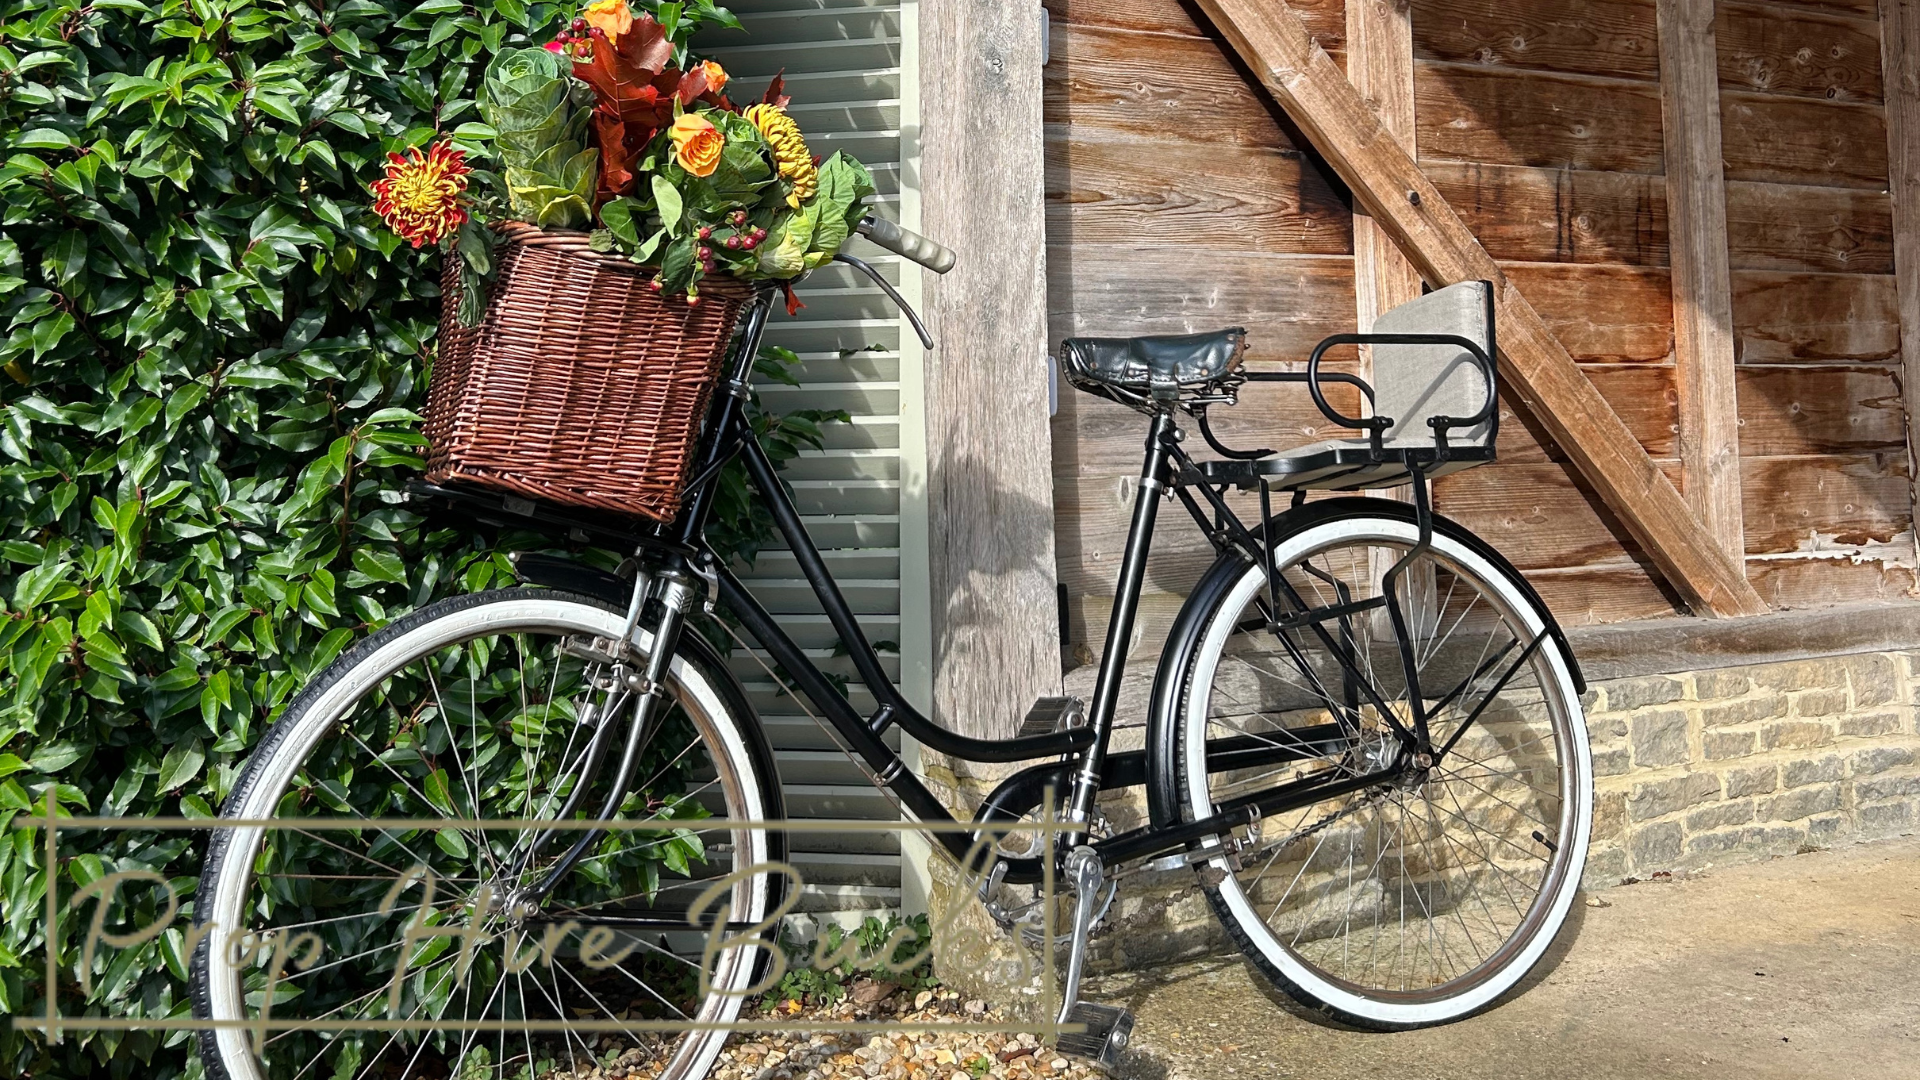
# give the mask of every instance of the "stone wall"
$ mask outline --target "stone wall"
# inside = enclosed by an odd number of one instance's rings
[[[1851,839],[1872,839],[1910,831],[1920,819],[1920,735],[1914,722],[1920,693],[1920,653],[1867,653],[1671,675],[1653,675],[1597,683],[1586,698],[1597,775],[1595,825],[1586,878],[1588,889],[1617,884],[1626,877],[1787,854]]]

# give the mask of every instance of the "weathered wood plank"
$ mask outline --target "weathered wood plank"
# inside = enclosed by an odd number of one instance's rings
[[[1657,459],[1672,458],[1676,451],[1677,405],[1673,367],[1665,365],[1633,364],[1629,365],[1582,365],[1582,372],[1591,380],[1650,456]],[[1525,408],[1503,393],[1500,430],[1497,443],[1498,463],[1534,463],[1569,460],[1567,455]]]
[[[1668,262],[1665,188],[1659,177],[1646,174],[1536,168],[1470,163],[1422,161],[1423,170],[1496,259],[1580,263],[1623,263],[1644,266],[1664,266]]]
[[[1739,359],[1742,364],[1824,361],[1888,361],[1900,358],[1900,322],[1895,278],[1886,275],[1818,274],[1747,270],[1734,272],[1734,322]]]
[[[1672,351],[1671,294],[1667,270],[1610,266],[1502,263],[1502,268],[1510,280],[1525,294],[1565,350],[1579,362],[1668,362]]]
[[[1900,381],[1889,367],[1743,365],[1737,372],[1740,426],[1738,447],[1742,456],[1799,455],[1902,450],[1906,441],[1906,421]]]
[[[1793,13],[1806,13],[1836,15],[1861,19],[1871,22],[1879,18],[1877,0],[1755,0],[1769,6]]]
[[[1796,95],[1826,100],[1875,102],[1881,100],[1880,53],[1879,35],[1856,19],[1829,17],[1811,12],[1786,10],[1774,5],[1729,0],[1719,5],[1715,29],[1718,42],[1718,71],[1724,87]]]
[[[1314,345],[1330,334],[1353,331],[1352,259],[1338,256],[1280,256],[1196,246],[1188,250],[1149,243],[1109,245],[1075,241],[1070,245],[1057,242],[1049,249],[1048,303],[1050,310],[1049,342],[1076,335],[1107,336],[1196,333],[1237,325],[1249,327],[1248,361],[1304,361]],[[1176,269],[1189,260],[1205,265],[1207,274],[1189,276]]]
[[[1920,4],[1912,0],[1880,0],[1882,52],[1889,137],[1889,168],[1897,296],[1909,423],[1909,458],[1920,455]],[[1916,488],[1910,505],[1920,508],[1920,488]]]
[[[1891,274],[1894,269],[1894,237],[1891,200],[1885,192],[1829,187],[1812,187],[1728,181],[1726,192],[1730,265],[1736,270],[1823,271],[1863,274]]]
[[[1588,170],[1657,173],[1662,171],[1661,119],[1657,88],[1645,83],[1491,69],[1429,61],[1416,62],[1419,149],[1422,159]]]
[[[1728,90],[1721,94],[1723,149],[1727,179],[1884,190],[1888,178],[1886,121],[1881,105],[1841,103]]]
[[[1685,496],[1694,515],[1733,559],[1743,555],[1740,508],[1739,413],[1735,392],[1731,286],[1727,251],[1714,0],[1657,0],[1675,360],[1679,401],[1679,432]]]
[[[1049,131],[1046,177],[1048,239],[1056,245],[1159,242],[1225,250],[1291,254],[1351,254],[1351,213],[1304,154],[1103,137],[1071,128]]]
[[[1854,545],[1890,541],[1913,526],[1905,453],[1744,458],[1742,464],[1745,493],[1745,533],[1748,553],[1757,554],[1816,550],[1832,544]],[[1905,557],[1913,555],[1909,538]]]
[[[1044,5],[1056,22],[1200,37],[1209,36],[1194,20],[1191,8],[1177,0],[1044,0]],[[1343,0],[1303,0],[1295,9],[1324,49],[1332,53],[1344,49],[1345,21]]]
[[[925,0],[919,5],[922,156],[921,173],[925,230],[960,252],[952,274],[927,282],[927,319],[942,351],[925,362],[925,421],[933,708],[944,727],[978,737],[1011,737],[1035,696],[1058,692],[1060,669],[1046,379],[1033,351],[1046,332],[1046,270],[1039,22],[1031,9],[973,4],[963,0]]]
[[[1550,4],[1517,4],[1500,0],[1413,0],[1416,55],[1424,59],[1524,69],[1654,80],[1658,74],[1654,5],[1648,0],[1564,0]]]
[[[1649,563],[1628,561],[1601,566],[1527,571],[1524,575],[1563,626],[1571,627],[1680,615],[1683,606]]]
[[[1207,147],[1230,146],[1287,151],[1297,150],[1270,111],[1266,96],[1249,93],[1231,58],[1211,39],[1170,36],[1094,26],[1069,26],[1055,33],[1053,51],[1044,72],[1045,118],[1049,125],[1072,125],[1071,137],[1078,138],[1096,129],[1164,143],[1192,143]],[[1172,152],[1177,156],[1194,153],[1190,150]]]
[[[1576,469],[1562,462],[1520,463],[1499,462],[1440,479],[1436,485],[1436,503],[1446,515],[1482,536],[1523,570],[1591,565],[1641,556],[1639,546]],[[1656,466],[1677,485],[1681,471],[1678,461],[1659,461]]]
[[[1480,278],[1494,282],[1505,372],[1520,398],[1534,409],[1663,573],[1696,612],[1723,615],[1758,613],[1765,607],[1736,566],[1693,519],[1680,495],[1556,340],[1527,299],[1472,236],[1408,154],[1395,142],[1283,0],[1198,0],[1208,17],[1428,280],[1438,284]]]
[[[1912,602],[1918,594],[1914,569],[1888,560],[1865,560],[1858,562],[1849,557],[1817,559],[1749,559],[1748,574],[1757,589],[1770,605],[1786,610],[1868,602]]]

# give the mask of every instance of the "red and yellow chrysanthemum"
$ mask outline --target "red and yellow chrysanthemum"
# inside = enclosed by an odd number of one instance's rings
[[[464,152],[454,149],[449,141],[435,143],[424,156],[418,147],[410,148],[405,155],[390,152],[384,178],[371,185],[377,198],[373,208],[393,232],[416,247],[439,242],[469,219],[464,203],[470,168],[464,163]]]

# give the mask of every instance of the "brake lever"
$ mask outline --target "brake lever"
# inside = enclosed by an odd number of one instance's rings
[[[897,291],[875,268],[859,258],[843,254],[835,254],[833,261],[848,264],[869,278],[893,301],[906,316],[925,348],[930,351],[936,347],[934,341],[914,310]]]

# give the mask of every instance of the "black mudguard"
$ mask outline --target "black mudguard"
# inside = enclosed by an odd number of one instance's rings
[[[1217,560],[1191,592],[1171,628],[1154,679],[1147,730],[1147,783],[1150,820],[1156,826],[1170,826],[1183,821],[1179,805],[1176,719],[1205,620],[1252,563],[1244,552],[1230,549]],[[1434,517],[1434,529],[1478,553],[1514,581],[1542,619],[1554,644],[1558,647],[1579,692],[1587,690],[1584,676],[1559,624],[1534,589],[1503,555],[1476,535],[1437,513]],[[1325,521],[1361,514],[1415,521],[1415,510],[1411,504],[1376,498],[1339,498],[1313,502],[1273,516],[1268,535],[1281,537]]]
[[[723,658],[704,636],[690,627],[680,635],[679,649],[702,668],[737,715],[752,718],[741,733],[762,779],[764,804],[773,809],[775,819],[786,819],[778,765],[763,728],[745,690]],[[604,570],[548,554],[516,553],[511,557],[517,577],[525,583],[591,595],[625,610],[632,599],[632,583]],[[778,859],[785,860],[786,836],[774,832],[773,841],[779,848]]]

